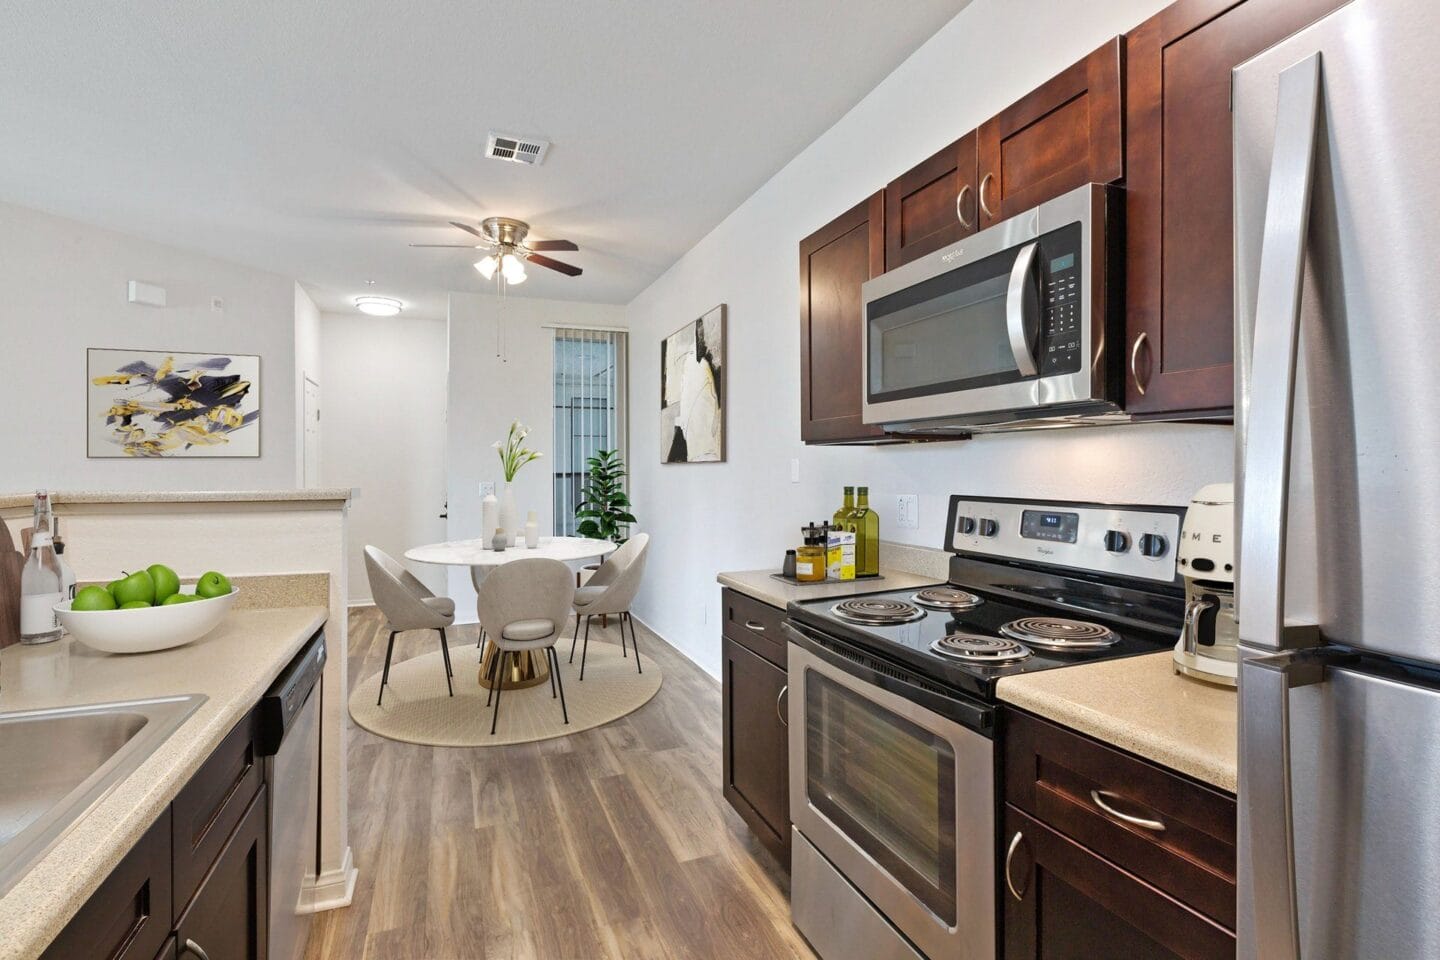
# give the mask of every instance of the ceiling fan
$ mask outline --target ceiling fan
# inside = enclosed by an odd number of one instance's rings
[[[525,241],[530,229],[526,222],[506,217],[490,217],[480,222],[480,230],[459,221],[449,221],[452,225],[472,235],[481,242],[476,244],[410,244],[411,247],[440,248],[466,248],[489,251],[474,266],[488,282],[498,271],[506,284],[521,284],[526,278],[524,263],[529,262],[573,277],[581,275],[582,269],[546,256],[539,251],[578,251],[578,246],[569,240],[551,240]]]

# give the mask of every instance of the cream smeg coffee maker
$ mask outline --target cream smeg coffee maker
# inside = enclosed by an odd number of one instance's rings
[[[1236,687],[1238,630],[1235,615],[1235,541],[1233,484],[1206,485],[1191,499],[1182,528],[1177,559],[1186,587],[1186,603],[1182,631],[1173,653],[1175,671],[1207,682]]]

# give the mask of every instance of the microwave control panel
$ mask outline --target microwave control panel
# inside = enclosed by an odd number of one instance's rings
[[[1040,372],[1042,376],[1079,371],[1082,365],[1083,300],[1082,259],[1080,253],[1080,229],[1077,223],[1048,234],[1040,239],[1039,259],[1041,294]]]

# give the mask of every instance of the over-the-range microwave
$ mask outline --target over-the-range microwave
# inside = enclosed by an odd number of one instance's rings
[[[1123,340],[1123,196],[1117,188],[1090,183],[863,284],[864,317],[863,420],[897,433],[943,434],[1122,420],[1123,360],[1117,347]]]

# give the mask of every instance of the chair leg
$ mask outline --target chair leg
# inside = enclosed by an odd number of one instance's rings
[[[626,638],[624,627],[624,613],[618,614],[618,625],[622,643],[622,658],[628,658]]]
[[[492,717],[492,723],[491,736],[495,734],[498,722],[498,714],[501,697],[503,693],[504,662],[509,655],[508,651],[502,650],[500,656],[501,663],[500,676],[502,682],[496,684],[494,688],[495,699]]]
[[[552,688],[552,700],[557,696],[556,681],[556,676],[558,673],[558,660],[549,671],[550,675],[550,684]],[[547,648],[547,666],[550,661],[549,653],[553,653],[554,647]]]
[[[575,618],[575,631],[572,637],[572,646],[569,657],[569,662],[573,665],[573,659],[580,630],[580,621],[581,615],[577,612]],[[587,619],[587,625],[588,623],[588,616]]]
[[[553,646],[547,649],[553,665],[553,669],[552,676],[556,678],[559,692],[559,696],[562,706],[562,715],[565,725],[568,725],[568,709],[566,705],[563,690],[563,678],[559,677],[559,669],[558,652]]]
[[[486,639],[486,632],[483,625],[477,643],[477,650],[482,649]]]
[[[389,637],[379,693],[379,697],[377,700],[377,706],[383,705],[383,694],[385,687],[388,683],[388,675],[391,663],[395,638],[397,631],[392,630]]]
[[[500,668],[501,654],[496,654],[492,659],[490,666],[488,677],[489,685],[487,693],[487,706],[489,706],[500,676]]]
[[[631,643],[636,653],[637,673],[643,674],[643,668],[641,665],[641,659],[638,647],[638,637],[633,622],[633,616],[627,611],[623,616],[624,622],[628,622],[630,629],[630,637]]]
[[[453,697],[453,672],[451,664],[448,646],[443,628],[437,628],[440,638],[440,643],[447,679],[447,688],[451,697]]]
[[[584,678],[586,657],[588,653],[588,634],[590,623],[590,617],[587,615],[582,646],[582,659],[581,670],[579,676],[579,680],[583,682]]]

